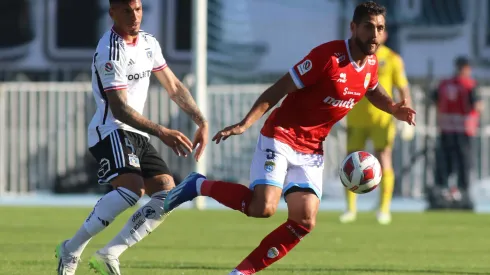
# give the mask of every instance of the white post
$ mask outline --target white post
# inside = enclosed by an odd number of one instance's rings
[[[206,118],[208,118],[207,113],[207,34],[207,30],[208,0],[193,0],[192,23],[192,47],[193,57],[192,68],[195,81],[192,91],[198,106]],[[199,162],[196,163],[195,170],[197,172],[206,175],[206,154],[206,149]],[[193,201],[196,208],[201,210],[205,208],[205,197],[198,197]]]

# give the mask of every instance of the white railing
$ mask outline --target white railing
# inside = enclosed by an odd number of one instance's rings
[[[95,177],[97,165],[88,153],[86,139],[86,128],[94,112],[94,103],[90,83],[0,83],[0,195],[10,193],[23,194],[40,190],[53,190],[57,185],[70,186],[86,185],[88,189],[98,189]],[[399,179],[398,193],[408,197],[423,194],[424,172],[432,166],[423,162],[423,157],[416,158],[414,163],[411,158],[425,148],[425,138],[435,136],[435,116],[433,108],[429,108],[429,117],[424,117],[426,101],[423,91],[418,86],[412,86],[414,102],[417,111],[417,133],[414,140],[410,142],[397,141],[394,153],[395,170],[399,172],[404,169],[408,172],[398,173]],[[207,171],[210,178],[229,180],[248,185],[249,168],[258,133],[265,117],[241,136],[232,138],[220,145],[208,144],[207,155]],[[208,87],[208,105],[210,129],[210,136],[223,127],[237,122],[244,116],[258,96],[269,85],[221,85]],[[192,123],[168,97],[161,87],[151,87],[145,114],[152,120],[168,127],[179,129],[192,137]],[[335,126],[325,143],[325,152],[324,195],[329,196],[342,196],[342,189],[337,179],[337,169],[340,162],[346,155],[344,126],[342,122]],[[193,169],[192,159],[177,158],[167,147],[156,138],[152,138],[152,142],[175,174],[183,177]],[[477,142],[478,148],[475,158],[478,177],[487,177],[490,173],[490,160],[486,152],[490,152],[489,133],[484,127]],[[490,117],[487,110],[482,120],[484,125],[490,125]],[[487,103],[489,97],[484,97]]]

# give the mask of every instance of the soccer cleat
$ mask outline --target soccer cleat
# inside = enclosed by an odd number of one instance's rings
[[[103,275],[121,275],[121,273],[119,267],[119,262],[118,258],[112,259],[106,255],[98,254],[100,253],[95,253],[91,258],[89,261],[89,265],[90,269],[92,269],[97,273]]]
[[[60,275],[74,275],[78,264],[80,260],[79,261],[79,257],[70,254],[65,248],[65,243],[69,240],[65,240],[58,245],[55,250],[55,255],[58,260],[57,274]]]
[[[392,220],[391,215],[390,213],[384,213],[378,212],[377,215],[377,219],[378,223],[382,225],[386,225],[390,224]]]
[[[197,190],[197,179],[205,179],[206,177],[196,172],[192,172],[178,185],[169,192],[164,202],[164,208],[165,212],[169,212],[185,202],[193,200],[198,195]]]
[[[339,217],[340,222],[343,223],[350,223],[356,221],[357,217],[356,213],[348,211],[349,212],[346,212]]]

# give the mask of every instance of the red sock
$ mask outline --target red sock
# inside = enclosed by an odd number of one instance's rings
[[[283,257],[298,244],[301,239],[310,232],[308,229],[291,220],[288,220],[263,239],[259,246],[244,259],[236,268],[237,270],[246,275],[254,274],[266,268]]]
[[[234,183],[219,181],[204,180],[201,186],[201,195],[210,197],[214,199],[220,203],[232,209],[240,211],[247,215],[248,215],[248,208],[250,204],[252,198],[253,192],[247,187],[243,185]]]

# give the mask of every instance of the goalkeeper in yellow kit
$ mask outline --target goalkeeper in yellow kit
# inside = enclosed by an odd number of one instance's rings
[[[375,107],[367,100],[364,97],[347,116],[347,149],[349,153],[356,151],[364,150],[366,141],[370,139],[373,143],[376,155],[382,167],[382,179],[380,184],[381,192],[379,209],[377,215],[377,219],[380,224],[389,224],[391,220],[390,208],[395,179],[392,163],[392,148],[396,133],[396,125],[391,115],[380,110]],[[408,82],[405,74],[403,60],[399,55],[385,45],[381,45],[377,50],[376,54],[378,61],[378,72],[379,82],[392,97],[394,86],[399,91],[401,99],[406,99],[407,105],[411,107],[411,98],[409,93]],[[357,216],[356,199],[356,194],[346,189],[346,196],[348,209],[340,218],[341,223],[347,223],[355,221]],[[409,136],[413,129],[404,129]],[[383,41],[386,42],[386,34]]]

